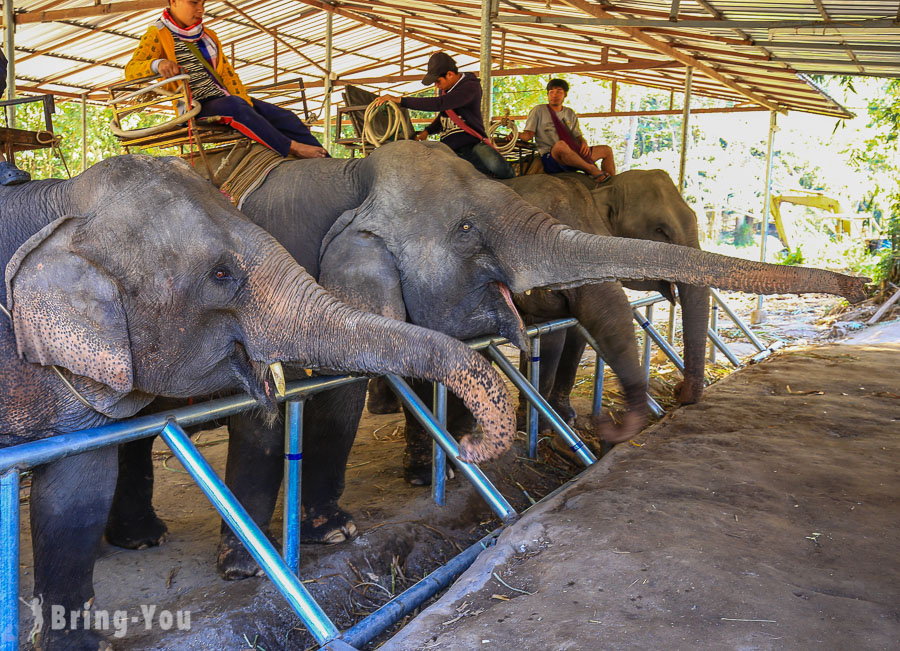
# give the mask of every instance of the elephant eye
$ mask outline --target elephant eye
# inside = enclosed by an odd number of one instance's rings
[[[212,273],[213,278],[220,281],[224,280],[228,280],[232,278],[231,271],[227,267],[223,266],[217,266]]]
[[[469,232],[473,227],[470,221],[463,221],[460,225],[460,230],[464,232]]]

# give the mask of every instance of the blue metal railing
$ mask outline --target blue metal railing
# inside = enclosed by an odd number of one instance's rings
[[[30,468],[101,447],[122,444],[159,433],[239,537],[319,643],[335,648],[365,643],[439,591],[472,563],[493,533],[408,590],[342,635],[298,580],[303,401],[313,394],[363,380],[367,378],[341,376],[306,379],[289,384],[286,392],[285,445],[285,505],[282,559],[181,428],[236,414],[256,407],[256,401],[244,395],[226,398],[0,449],[0,651],[18,650],[19,491],[20,473]],[[504,523],[513,521],[518,515],[477,466],[458,461],[458,446],[446,429],[446,389],[438,385],[435,392],[436,419],[400,377],[387,376],[389,383],[434,439],[438,466],[434,471],[436,499],[443,500],[446,454],[474,486]],[[533,455],[536,451],[538,417],[544,416],[587,466],[597,460],[534,388],[539,376],[540,339],[536,339],[527,379],[495,347],[507,341],[499,337],[484,337],[468,342],[474,349],[485,349],[529,401],[529,451]],[[576,325],[596,351],[598,345],[575,319],[563,319],[528,328],[530,338]],[[678,366],[681,360],[649,323],[643,326],[650,336]],[[598,354],[593,405],[598,412],[602,395],[603,361]],[[632,302],[633,307],[646,306],[664,299],[660,296]],[[651,406],[659,406],[648,396]]]

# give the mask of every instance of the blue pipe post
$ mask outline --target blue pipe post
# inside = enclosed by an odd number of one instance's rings
[[[515,510],[493,485],[477,465],[464,462],[459,459],[459,448],[456,442],[425,406],[422,401],[402,378],[393,374],[389,374],[384,376],[402,402],[422,424],[433,438],[438,442],[456,466],[474,486],[479,494],[486,500],[491,508],[504,523],[511,523],[518,516]]]
[[[284,561],[294,574],[299,576],[300,550],[299,538],[301,514],[302,445],[303,412],[304,400],[290,400],[285,403],[284,487],[283,508],[283,529],[282,540]]]
[[[431,443],[433,448],[432,467],[432,494],[434,502],[443,507],[446,503],[446,479],[447,475],[446,462],[446,454],[442,448],[434,438]],[[435,381],[433,402],[435,418],[445,429],[447,425],[447,390],[444,384]]]
[[[19,588],[19,497],[20,475],[18,468],[12,468],[0,476],[0,585],[0,651],[16,651],[18,647],[19,612],[18,608]]]
[[[739,328],[757,349],[761,352],[768,350],[743,321],[739,318],[716,290],[710,288],[710,293],[713,298],[722,308],[735,325]]]
[[[644,370],[645,379],[649,385],[650,373],[650,367],[651,357],[650,353],[651,349],[651,338],[646,328],[644,329],[643,346],[643,357],[642,361]],[[653,314],[653,304],[648,304],[645,309],[646,315],[646,321],[652,328]]]
[[[679,371],[684,372],[684,362],[678,354],[659,333],[645,317],[639,312],[637,308],[632,308],[633,317],[654,342],[662,349]]]
[[[280,556],[271,543],[189,439],[186,433],[176,422],[169,420],[160,434],[175,455],[265,572],[276,587],[286,598],[291,608],[301,619],[306,627],[320,645],[337,638],[339,631]]]
[[[537,409],[529,402],[526,419],[526,426],[528,434],[529,446],[529,458],[535,459],[537,455],[537,451],[539,424],[539,417]],[[540,336],[535,336],[532,341],[532,354],[528,364],[529,379],[533,387],[538,391],[540,390],[540,368],[541,346]]]
[[[708,337],[717,348],[725,355],[728,360],[734,367],[740,367],[740,362],[730,350],[727,345],[712,328],[708,328]]]
[[[559,433],[582,463],[587,466],[591,465],[598,460],[576,434],[549,405],[546,401],[531,385],[528,381],[505,357],[492,343],[487,349],[492,358],[531,404],[535,405],[542,416],[548,420],[553,428]]]

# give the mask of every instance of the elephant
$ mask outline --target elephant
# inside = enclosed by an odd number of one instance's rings
[[[498,453],[514,435],[514,410],[501,378],[481,356],[451,337],[347,306],[325,292],[273,237],[244,217],[181,159],[123,156],[102,161],[71,180],[46,180],[0,189],[0,250],[6,271],[1,300],[7,306],[0,335],[0,387],[0,445],[4,447],[92,427],[134,414],[157,396],[186,397],[229,390],[246,391],[258,400],[265,413],[275,413],[276,383],[265,374],[270,365],[286,362],[309,368],[365,374],[397,373],[446,382],[477,412],[485,428],[485,440],[467,443],[460,456],[473,460]],[[116,486],[117,450],[108,446],[34,468],[30,504],[34,558],[34,589],[49,623],[52,606],[76,613],[93,600],[93,567]],[[98,632],[87,630],[43,630],[41,649],[96,649],[104,643]]]
[[[630,170],[617,175],[605,183],[597,184],[583,174],[573,173],[520,177],[502,182],[526,200],[572,227],[586,232],[670,243],[700,249],[696,215],[681,197],[668,174],[661,170]],[[627,409],[619,428],[624,437],[637,433],[645,422],[647,385],[633,334],[632,311],[619,283],[596,283],[559,291],[519,293],[513,299],[527,321],[538,321],[575,316],[599,345],[601,356],[616,373],[624,392]],[[682,309],[685,366],[684,379],[675,390],[679,400],[683,405],[698,402],[704,385],[705,348],[709,308],[709,293],[707,287],[678,283],[678,294]],[[576,415],[568,400],[586,341],[577,331],[571,329],[542,337],[540,391],[559,414],[572,423]],[[623,283],[624,287],[659,292],[674,302],[672,284],[657,280]]]
[[[537,287],[565,289],[589,282],[652,278],[760,292],[832,292],[862,301],[864,280],[820,270],[789,268],[735,259],[669,244],[595,235],[574,230],[519,198],[512,190],[484,176],[442,144],[400,141],[380,147],[367,158],[287,161],[275,168],[254,192],[243,200],[242,211],[276,238],[324,287],[352,305],[428,327],[462,339],[498,332],[525,350],[524,324],[513,304],[511,295]],[[351,515],[337,505],[344,486],[345,466],[363,407],[365,387],[341,388],[341,412],[328,408],[339,400],[326,397],[320,410],[305,409],[302,542],[340,542],[356,534]],[[282,475],[282,432],[248,416],[231,422],[226,481],[261,528],[271,520]],[[107,531],[108,539],[134,546],[158,544],[165,530],[152,511],[152,476],[140,485],[118,486],[115,511],[141,515],[146,531]],[[257,574],[255,562],[226,529],[222,532],[217,566],[222,577],[233,579]],[[151,469],[146,446],[127,455],[128,463]],[[128,473],[129,482],[142,473]]]

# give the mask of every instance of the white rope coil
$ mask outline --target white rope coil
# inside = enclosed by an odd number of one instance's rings
[[[511,153],[515,149],[519,132],[517,125],[514,121],[505,117],[500,120],[493,122],[488,129],[488,137],[492,139],[496,148],[501,155],[506,156]],[[505,143],[498,143],[494,138],[494,132],[501,126],[507,127],[511,130],[509,138]]]
[[[373,102],[367,106],[364,114],[363,131],[362,137],[363,145],[363,155],[365,155],[365,146],[367,142],[377,148],[396,137],[402,124],[404,139],[409,139],[411,135],[406,122],[403,118],[401,107],[396,103],[388,101],[382,105],[387,107],[388,115],[388,125],[383,134],[375,133],[373,122],[376,111],[380,108]]]

